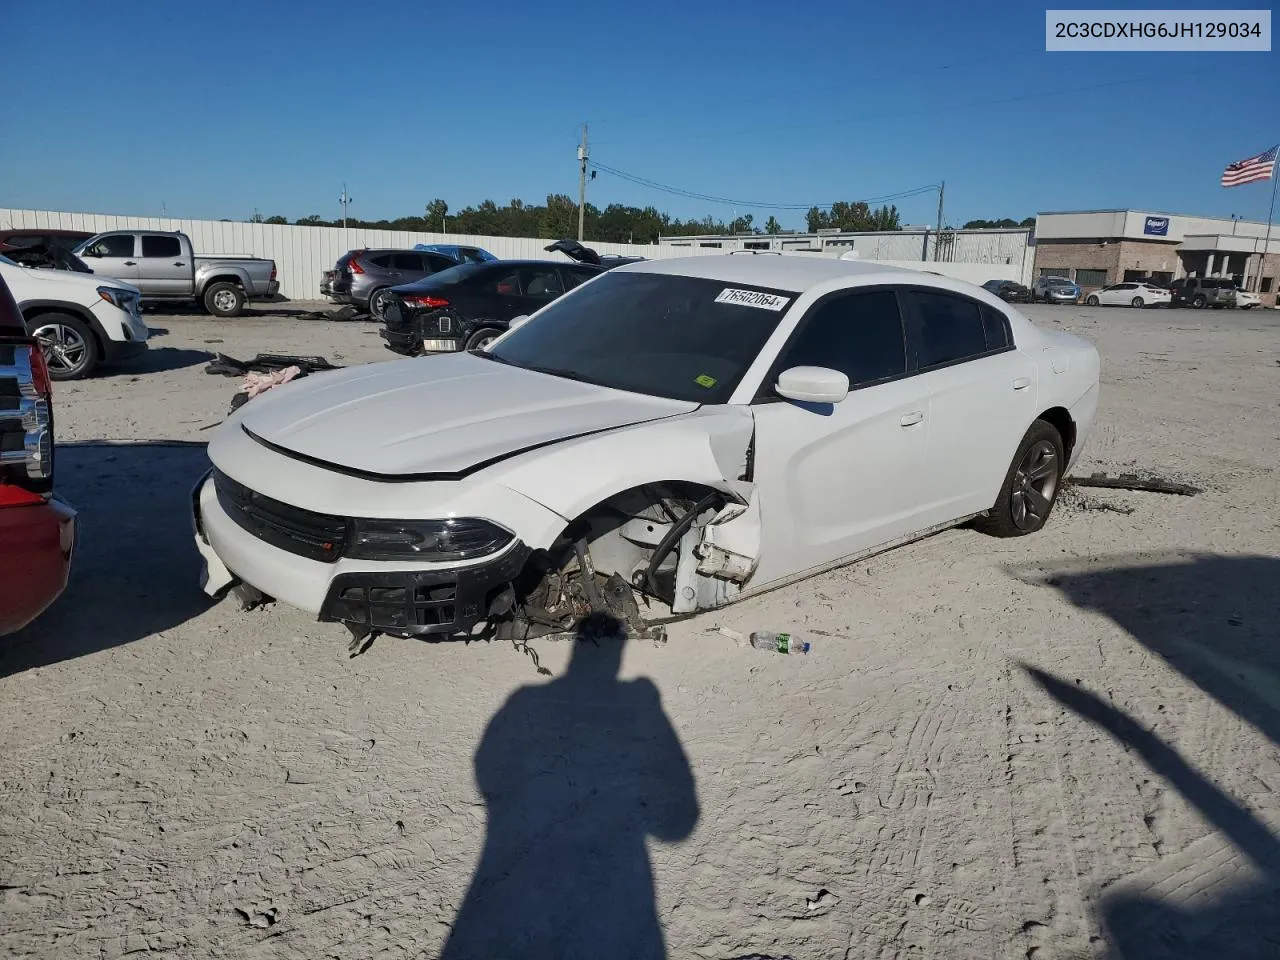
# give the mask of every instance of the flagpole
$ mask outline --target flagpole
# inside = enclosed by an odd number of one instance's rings
[[[1280,186],[1280,178],[1276,177],[1275,167],[1273,162],[1272,173],[1273,187],[1267,222],[1267,228],[1262,256],[1257,275],[1257,288],[1261,293],[1262,278],[1265,271],[1265,259],[1268,253],[1277,192],[1277,186]],[[1280,304],[1280,291],[1277,291],[1277,304]]]

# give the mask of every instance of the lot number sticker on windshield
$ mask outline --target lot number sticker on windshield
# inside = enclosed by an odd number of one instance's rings
[[[789,302],[789,298],[761,292],[740,289],[726,288],[715,299],[715,303],[728,303],[747,306],[774,311],[782,311]]]

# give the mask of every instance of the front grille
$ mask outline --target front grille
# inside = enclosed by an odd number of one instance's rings
[[[457,582],[415,584],[409,576],[400,583],[388,581],[388,585],[375,585],[371,582],[350,586],[336,586],[335,597],[329,601],[328,612],[335,618],[376,628],[402,629],[448,627],[454,623],[457,594]]]
[[[341,517],[312,512],[283,503],[253,491],[215,469],[214,474],[215,490],[222,508],[237,525],[265,542],[296,555],[323,562],[336,562],[341,556],[347,537],[347,521]]]

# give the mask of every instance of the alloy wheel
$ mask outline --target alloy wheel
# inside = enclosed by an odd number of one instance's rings
[[[223,289],[215,292],[213,298],[213,303],[216,310],[224,313],[235,309],[237,300],[235,293],[231,290]]]
[[[1014,524],[1020,530],[1026,531],[1035,529],[1045,521],[1052,505],[1059,479],[1058,455],[1053,443],[1047,440],[1041,440],[1030,447],[1019,464],[1015,473],[1011,494],[1011,513]]]
[[[39,341],[47,365],[54,370],[67,373],[75,373],[85,366],[88,355],[88,346],[81,335],[74,329],[61,323],[51,323],[34,329],[32,336]]]

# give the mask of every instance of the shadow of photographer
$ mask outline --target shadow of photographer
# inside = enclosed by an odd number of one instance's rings
[[[666,954],[646,839],[675,842],[688,838],[700,817],[694,779],[687,757],[665,713],[656,687],[648,678],[618,679],[625,639],[622,624],[611,617],[593,615],[580,625],[567,671],[556,679],[516,690],[492,719],[475,754],[476,780],[487,805],[487,831],[480,860],[443,952],[444,960],[516,957],[665,958]]]

